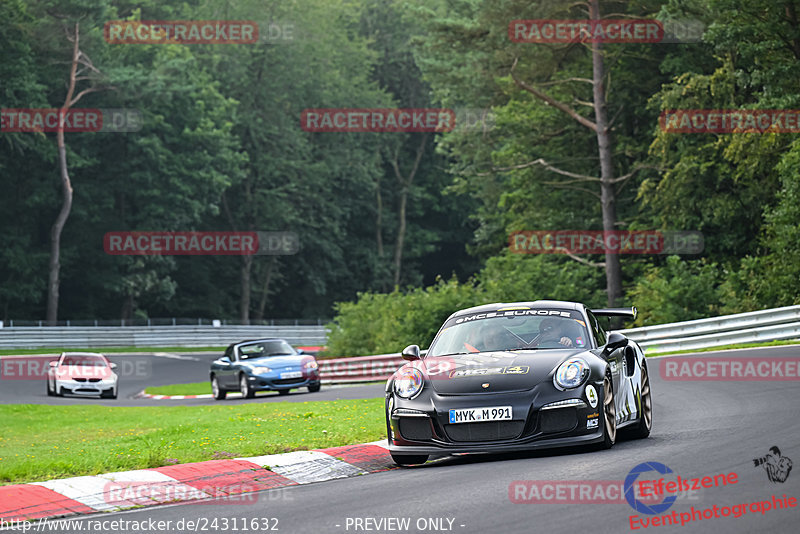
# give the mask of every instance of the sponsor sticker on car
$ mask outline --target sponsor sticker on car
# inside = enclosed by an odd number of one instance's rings
[[[489,375],[502,374],[527,374],[530,369],[528,366],[513,366],[511,367],[500,367],[469,369],[471,368],[454,370],[450,374],[450,378],[454,378]]]
[[[450,424],[489,421],[508,420],[512,419],[512,406],[500,406],[498,407],[486,407],[466,409],[453,409],[449,410],[449,420]]]

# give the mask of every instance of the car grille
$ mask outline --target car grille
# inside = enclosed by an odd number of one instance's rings
[[[428,440],[432,439],[432,433],[430,421],[427,417],[399,417],[399,426],[400,434],[405,438],[411,440]]]
[[[303,377],[297,377],[299,378],[281,379],[276,379],[272,381],[274,383],[272,384],[281,385],[295,384],[304,382],[307,379]]]
[[[560,408],[545,410],[540,412],[540,428],[543,433],[551,433],[568,431],[574,429],[577,424],[577,411],[573,408]]]
[[[101,379],[99,378],[88,378],[90,379],[84,378],[74,378],[73,380],[77,382],[84,383],[88,382],[92,383],[96,383],[101,381]]]
[[[525,426],[525,421],[513,421],[495,421],[475,423],[445,424],[444,428],[450,440],[455,441],[467,442],[476,441],[488,441],[512,439],[519,436]]]

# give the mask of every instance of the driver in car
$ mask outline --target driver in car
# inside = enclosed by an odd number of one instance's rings
[[[495,320],[494,322],[490,321],[477,325],[469,331],[464,346],[468,352],[497,351],[513,348],[509,338],[508,331]]]
[[[540,337],[540,343],[557,343],[567,347],[574,347],[574,341],[568,335],[568,328],[569,322],[562,319],[546,318],[539,324]]]

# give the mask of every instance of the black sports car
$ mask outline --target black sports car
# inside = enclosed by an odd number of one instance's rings
[[[210,372],[210,377],[213,395],[216,400],[224,400],[229,391],[239,391],[244,398],[253,398],[256,391],[276,390],[280,394],[288,394],[292,388],[307,387],[309,392],[318,392],[321,386],[318,365],[315,357],[294,349],[288,342],[282,339],[261,339],[244,341],[230,345],[222,357],[212,362]]]
[[[430,455],[471,452],[499,452],[589,444],[610,448],[623,428],[633,437],[648,437],[652,423],[652,405],[646,361],[639,345],[617,332],[606,334],[596,317],[613,316],[635,318],[636,309],[587,309],[582,303],[544,301],[490,304],[458,311],[447,319],[423,357],[417,345],[409,345],[401,354],[408,362],[387,381],[385,403],[390,452],[397,465],[423,464]]]

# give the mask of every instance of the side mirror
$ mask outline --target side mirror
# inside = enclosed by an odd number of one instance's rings
[[[419,345],[409,345],[402,351],[401,356],[404,360],[412,361],[421,359],[420,353]]]
[[[612,332],[608,335],[607,344],[606,342],[605,352],[610,353],[614,351],[627,345],[629,339],[622,334],[618,332]]]
[[[228,356],[224,356],[218,360],[222,363],[231,363],[231,361],[229,357]]]
[[[58,361],[56,360],[54,360],[49,362],[49,366],[54,368],[58,366]]]
[[[111,369],[115,369],[117,368],[117,364],[112,362],[110,362],[109,366]]]
[[[300,348],[296,349],[296,353],[299,355],[305,354],[305,351],[302,349],[298,349]]]

